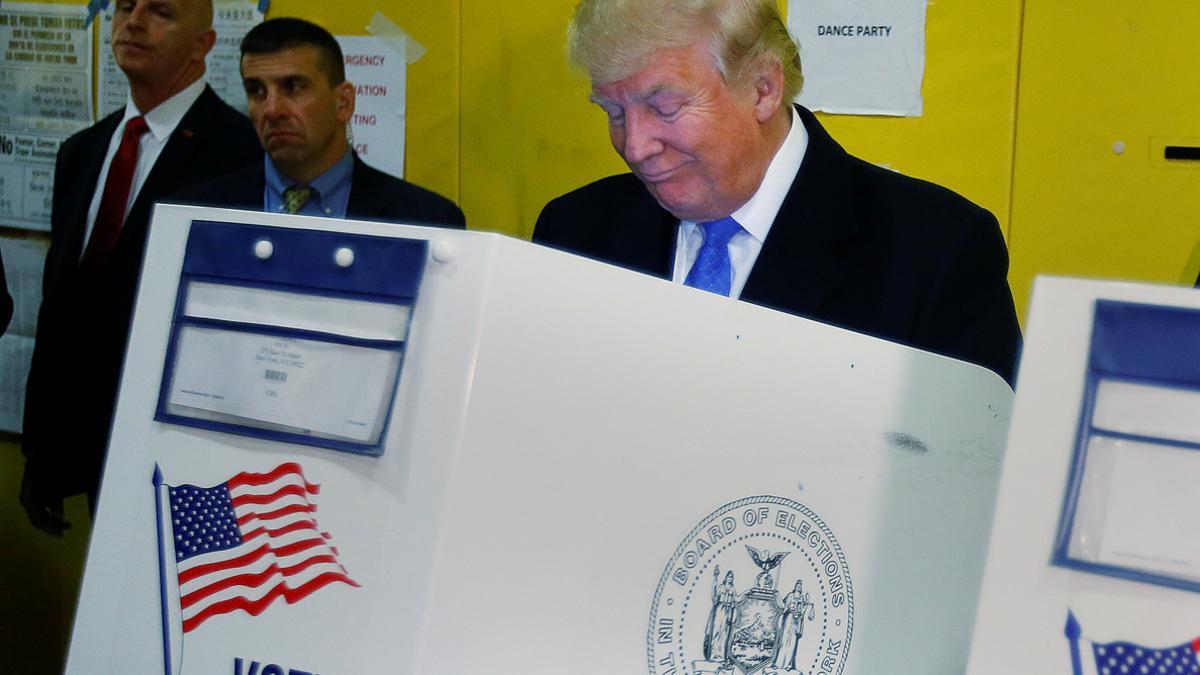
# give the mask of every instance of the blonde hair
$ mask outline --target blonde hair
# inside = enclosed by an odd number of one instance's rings
[[[777,61],[783,70],[786,96],[789,101],[799,93],[803,80],[798,48],[782,20],[775,0],[581,0],[575,10],[567,31],[568,56],[572,63],[585,70],[594,82],[602,84],[622,79],[649,65],[654,53],[664,49],[681,48],[707,41],[716,66],[728,85],[748,84],[755,70],[764,59]]]

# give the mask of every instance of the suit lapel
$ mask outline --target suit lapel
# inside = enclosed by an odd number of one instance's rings
[[[210,143],[214,140],[207,137],[208,126],[204,123],[209,117],[210,97],[216,97],[208,86],[183,117],[168,140],[141,189],[127,219],[127,223],[147,223],[154,200],[166,195],[175,187],[183,184],[179,177],[193,170],[193,163],[197,150],[205,143]]]
[[[809,143],[801,166],[768,234],[741,296],[743,300],[801,315],[812,315],[846,277],[847,269],[843,251],[845,243],[854,236],[855,222],[850,184],[850,157],[823,129],[812,114],[802,108],[798,109],[809,136]]]
[[[242,208],[249,210],[261,210],[264,206],[264,197],[266,186],[264,161],[260,161],[233,172],[230,176],[236,176],[236,180],[228,182],[228,192],[222,195],[222,199],[231,207]]]
[[[124,113],[123,108],[101,120],[91,130],[92,138],[78,144],[80,149],[79,155],[70,159],[69,163],[78,166],[81,170],[79,175],[84,179],[80,186],[75,198],[60,202],[69,210],[57,221],[68,228],[61,240],[66,246],[64,259],[78,261],[82,255],[83,238],[92,197],[98,188],[98,181],[112,136]]]
[[[673,274],[674,260],[679,220],[656,204],[655,209],[648,214],[648,218],[631,218],[622,234],[623,240],[616,245],[631,254],[627,264],[646,273],[670,280]]]
[[[597,252],[604,258],[628,268],[665,279],[672,277],[679,220],[660,206],[641,181],[631,174],[627,174],[623,177],[631,182],[632,190],[627,192],[621,209],[617,210],[614,222],[605,226],[614,228],[616,235],[608,240],[609,250]]]
[[[377,217],[383,214],[387,204],[387,197],[382,189],[377,189],[376,170],[366,164],[354,153],[351,180],[351,189],[347,205],[347,217],[366,218]]]

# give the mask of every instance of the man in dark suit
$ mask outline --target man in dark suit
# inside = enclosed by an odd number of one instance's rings
[[[802,85],[798,51],[771,0],[734,0],[704,4],[657,0],[634,3],[582,0],[569,28],[570,57],[591,75],[593,99],[608,115],[611,141],[633,172],[603,179],[552,201],[538,218],[533,240],[656,276],[983,365],[1012,382],[1020,335],[1006,275],[1008,254],[994,216],[944,188],[887,171],[847,155],[807,110],[790,104]]]
[[[351,149],[344,130],[355,108],[355,87],[345,79],[343,52],[333,36],[318,25],[297,18],[277,18],[255,26],[243,39],[241,69],[251,118],[265,153],[260,162],[173,195],[172,200],[188,203],[323,216],[381,220],[464,228],[463,213],[447,198],[367,166]]]
[[[203,82],[204,58],[214,43],[211,0],[122,0],[116,4],[113,26],[113,49],[116,61],[128,78],[131,90],[127,106],[66,140],[58,151],[52,207],[52,240],[46,262],[42,303],[27,390],[22,445],[26,463],[20,498],[33,525],[57,536],[68,526],[62,516],[63,497],[86,492],[94,508],[152,205],[156,200],[180,188],[251,162],[257,154],[254,132],[247,119],[221,101]]]

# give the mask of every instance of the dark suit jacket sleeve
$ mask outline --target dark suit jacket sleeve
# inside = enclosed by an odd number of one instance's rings
[[[557,248],[562,248],[566,239],[563,229],[565,220],[560,214],[561,206],[561,199],[555,199],[544,206],[537,219],[532,236],[533,242]]]
[[[7,286],[2,254],[0,254],[0,335],[4,334],[11,319],[13,311],[13,302],[11,297],[7,290]]]
[[[1008,253],[999,225],[994,216],[982,208],[974,207],[972,215],[959,227],[945,229],[953,237],[946,242],[938,273],[923,304],[924,309],[918,320],[918,340],[928,349],[987,367],[1000,375],[1012,385],[1015,381],[1016,362],[1022,341],[1013,301],[1007,281]]]
[[[347,210],[347,218],[378,220],[461,229],[465,229],[465,218],[460,208],[449,199],[430,190],[375,169],[355,156],[352,188]]]

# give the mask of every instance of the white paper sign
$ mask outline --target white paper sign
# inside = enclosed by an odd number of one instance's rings
[[[834,113],[905,116],[920,116],[922,112],[921,86],[925,59],[924,34],[926,0],[788,0],[788,28],[798,41],[805,83],[797,102],[811,109]]]
[[[0,99],[0,223],[6,226],[49,231],[55,157],[60,144],[69,135],[91,124],[91,32],[83,27],[86,17],[86,7],[12,2],[5,2],[0,10],[0,89],[4,92]]]
[[[197,410],[238,418],[229,422],[265,422],[264,428],[358,442],[371,442],[378,437],[396,377],[400,356],[398,352],[322,342],[190,326],[182,328],[170,390],[169,405],[194,409],[170,411],[195,416]]]
[[[1113,466],[1106,513],[1098,558],[1101,563],[1192,579],[1200,580],[1200,500],[1196,500],[1196,489],[1200,482],[1200,453],[1196,449],[1120,440],[1113,442]]]
[[[404,38],[392,37],[386,40],[371,36],[338,36],[337,39],[344,53],[346,77],[356,87],[356,108],[351,124],[354,150],[363,161],[380,170],[397,177],[404,177],[406,104],[406,55],[398,49],[404,46]]]
[[[245,0],[218,0],[214,5],[213,27],[217,35],[217,41],[206,59],[205,80],[224,101],[239,111],[246,111],[246,98],[240,75],[240,42],[247,32],[265,19],[256,2]],[[112,51],[112,23],[115,4],[111,4],[100,15],[100,41],[97,106],[99,115],[104,116],[126,105],[128,92],[128,81],[116,63]]]

